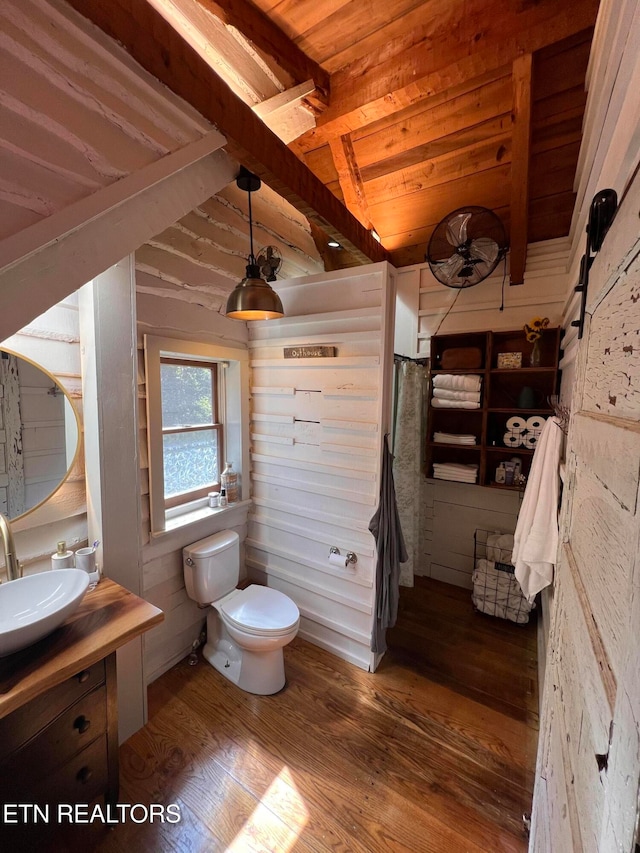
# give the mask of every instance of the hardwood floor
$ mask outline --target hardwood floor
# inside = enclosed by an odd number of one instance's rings
[[[121,803],[178,803],[182,817],[181,823],[123,824],[111,830],[83,828],[83,849],[133,853],[232,851],[379,853],[398,850],[414,853],[526,851],[521,815],[530,810],[537,729],[535,625],[517,626],[474,613],[468,591],[421,578],[415,590],[403,590],[399,625],[388,634],[391,648],[376,674],[369,674],[298,638],[285,650],[288,685],[278,696],[258,697],[241,692],[203,661],[193,668],[182,662],[149,687],[149,724],[121,747]]]

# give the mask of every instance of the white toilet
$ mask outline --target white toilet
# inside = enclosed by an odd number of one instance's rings
[[[251,585],[244,589],[235,589],[239,579],[239,538],[237,533],[226,530],[183,548],[183,564],[186,590],[190,598],[202,605],[211,605],[207,617],[207,640],[203,652],[204,656],[221,674],[247,692],[263,695],[270,695],[282,689],[285,684],[283,649],[297,634],[300,614],[296,604],[287,596],[277,590],[257,585]]]

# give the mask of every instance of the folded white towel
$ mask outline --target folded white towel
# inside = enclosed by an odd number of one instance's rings
[[[445,470],[449,470],[453,472],[468,474],[477,472],[479,466],[476,464],[465,464],[449,462],[445,463],[439,463],[434,463],[434,468]]]
[[[449,408],[472,409],[476,409],[480,408],[480,402],[475,402],[463,400],[444,400],[439,398],[433,397],[431,401],[431,406],[438,408]]]
[[[433,377],[433,386],[435,387],[461,391],[480,391],[482,378],[476,374],[438,374]]]
[[[480,391],[462,391],[452,390],[445,388],[441,388],[435,387],[433,391],[433,396],[440,399],[459,400],[465,400],[473,402],[480,402]]]
[[[433,478],[444,479],[461,482],[472,483],[476,483],[477,475],[463,475],[450,472],[434,470]]]
[[[470,441],[466,440],[462,441],[450,439],[442,439],[434,438],[434,442],[437,443],[459,446],[472,447],[477,445],[477,441]]]
[[[476,436],[469,434],[459,434],[455,433],[453,434],[440,431],[434,431],[434,441],[437,437],[438,440],[450,440],[452,439],[468,441],[470,443],[476,443]]]
[[[443,436],[442,434],[434,433],[433,441],[437,443],[460,445],[476,445],[477,443],[475,436]]]

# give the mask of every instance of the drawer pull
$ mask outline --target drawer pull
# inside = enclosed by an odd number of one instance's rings
[[[83,784],[86,784],[90,780],[93,775],[93,771],[87,766],[83,766],[78,772],[76,776],[76,779]]]
[[[89,679],[90,675],[90,670],[86,669],[82,671],[76,676],[76,677],[81,684],[86,682]]]
[[[84,715],[80,715],[74,720],[73,727],[81,734],[85,733],[90,727],[91,723]]]

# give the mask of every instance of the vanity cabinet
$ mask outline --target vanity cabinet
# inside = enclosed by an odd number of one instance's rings
[[[118,796],[118,750],[115,652],[88,667],[29,702],[22,707],[0,720],[0,801],[6,802],[69,803],[89,803],[103,795],[106,802],[116,803]]]
[[[480,407],[476,409],[438,408],[432,406],[433,381],[430,383],[427,425],[426,476],[433,477],[433,462],[479,465],[478,485],[514,490],[520,487],[495,483],[495,472],[500,462],[519,456],[525,476],[529,473],[534,450],[523,447],[506,447],[503,440],[509,418],[516,416],[526,419],[538,415],[546,419],[553,414],[550,397],[559,391],[559,372],[560,328],[547,328],[538,343],[539,364],[529,366],[533,345],[526,341],[524,329],[439,335],[432,336],[430,358],[431,378],[439,374],[475,374],[482,378]],[[459,349],[479,351],[479,365],[472,368],[444,368],[448,353]],[[435,431],[458,434],[473,434],[476,438],[476,445],[455,445],[433,442]],[[521,367],[503,367],[499,356],[520,353]],[[523,406],[523,389],[530,405]]]
[[[87,592],[79,608],[61,627],[31,647],[0,659],[0,804],[49,804],[51,819],[46,825],[29,826],[28,822],[13,826],[0,826],[0,843],[4,832],[10,832],[13,840],[30,843],[39,830],[45,832],[48,845],[64,825],[57,825],[55,804],[116,804],[118,800],[118,735],[116,669],[116,649],[162,621],[162,611],[108,579],[103,579],[96,588]]]

